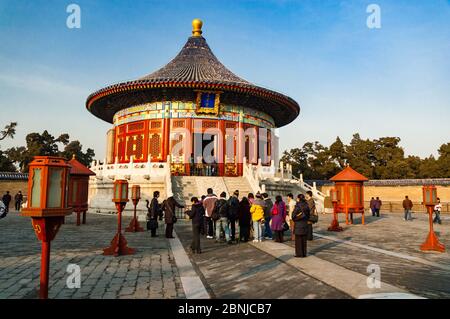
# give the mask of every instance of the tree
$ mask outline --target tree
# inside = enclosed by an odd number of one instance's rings
[[[5,126],[4,130],[0,131],[0,140],[3,140],[8,137],[13,138],[16,132],[16,130],[17,122],[11,122],[11,123]]]
[[[442,177],[450,177],[450,143],[446,143],[448,144],[444,144],[439,148],[438,152],[440,156],[439,157],[437,161],[437,165],[439,170],[439,176]]]
[[[86,166],[90,165],[93,160],[95,155],[94,150],[93,150],[89,148],[84,153],[82,150],[82,146],[80,142],[76,140],[72,141],[65,146],[64,150],[60,155],[65,158],[69,160],[75,155],[77,160]]]
[[[31,133],[26,136],[26,147],[16,147],[8,149],[6,153],[7,153],[10,160],[17,164],[22,172],[27,172],[29,163],[33,160],[34,156],[61,156],[71,160],[73,154],[75,154],[80,162],[86,165],[89,165],[95,155],[93,150],[88,148],[86,152],[82,152],[82,146],[79,141],[74,141],[70,142],[70,138],[68,134],[62,134],[56,138],[46,130],[42,134],[36,133]],[[59,150],[60,145],[65,147],[63,151]]]
[[[284,152],[282,160],[292,165],[294,175],[303,174],[305,179],[328,179],[345,167],[347,163],[362,174],[371,179],[404,179],[450,177],[450,143],[444,144],[439,148],[439,159],[432,157],[422,159],[416,156],[409,156],[405,158],[404,150],[400,145],[401,139],[397,137],[383,137],[373,140],[363,139],[357,132],[347,146],[338,138],[328,147],[323,146],[318,141],[305,143],[302,148],[295,148]]]
[[[10,160],[8,156],[5,156],[5,153],[0,150],[0,171],[3,172],[16,172],[17,170],[17,169],[14,165],[13,161]]]

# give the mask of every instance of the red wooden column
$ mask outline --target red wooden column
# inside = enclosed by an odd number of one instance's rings
[[[240,118],[238,124],[237,145],[237,159],[238,171],[238,175],[241,176],[243,175],[243,161],[245,144],[244,135],[244,130],[243,123]]]
[[[225,174],[224,156],[225,132],[225,121],[223,120],[219,120],[218,144],[217,157],[219,169],[219,176],[224,176]]]
[[[170,153],[170,118],[164,118],[163,121],[163,125],[162,144],[162,158],[164,162],[167,160],[167,157]]]
[[[187,176],[191,175],[189,162],[191,153],[193,152],[194,135],[193,120],[192,118],[187,118],[185,124],[185,128],[186,134],[183,139],[184,139],[184,146],[183,148],[184,154],[185,172]]]

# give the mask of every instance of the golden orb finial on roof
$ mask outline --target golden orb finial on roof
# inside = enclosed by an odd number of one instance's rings
[[[202,30],[201,30],[203,23],[200,19],[194,19],[192,22],[192,28],[193,26],[192,32],[192,36],[199,37],[202,35]]]

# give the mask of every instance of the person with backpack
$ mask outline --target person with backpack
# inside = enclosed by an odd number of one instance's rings
[[[256,194],[256,198],[255,200],[251,206],[250,211],[252,215],[253,226],[254,238],[253,242],[262,242],[262,225],[264,222],[264,209],[266,205],[266,204],[263,200],[261,195],[259,192]]]
[[[250,236],[250,231],[252,216],[251,218],[250,207],[250,203],[247,197],[243,197],[239,204],[238,216],[239,228],[240,238],[239,236],[240,241],[246,242],[249,240]]]
[[[191,210],[185,211],[192,221],[192,231],[193,237],[191,245],[192,254],[193,253],[201,254],[200,240],[200,236],[202,224],[204,224],[204,220],[205,211],[203,205],[199,201],[197,197],[192,197],[191,200],[192,206]]]
[[[213,239],[214,233],[215,222],[212,218],[212,214],[216,203],[218,199],[216,195],[214,195],[213,190],[212,188],[208,188],[206,197],[205,197],[202,202],[205,210],[205,225],[207,237],[205,238],[212,239]]]
[[[266,205],[264,209],[264,218],[265,222],[264,227],[264,238],[267,239],[272,240],[273,236],[272,231],[270,226],[271,216],[271,212],[273,207],[273,203],[268,194],[263,192],[262,197]]]
[[[235,234],[236,236],[236,221],[238,217],[239,205],[239,190],[235,190],[232,196],[231,195],[228,201],[229,209],[229,221],[231,233],[230,237],[232,242],[236,240]]]
[[[292,215],[292,219],[294,222],[295,248],[295,257],[303,258],[307,256],[307,248],[308,222],[310,215],[310,210],[307,202],[303,194],[299,194],[297,198],[297,203],[295,207],[294,211]]]
[[[153,194],[153,198],[149,206],[149,200],[146,200],[147,205],[146,206],[148,210],[147,217],[147,230],[151,230],[151,237],[157,237],[156,231],[158,227],[158,217],[162,219],[162,210],[158,202],[158,199],[160,195],[160,191],[155,191]]]
[[[286,206],[283,200],[282,201],[282,196],[278,195],[277,197],[276,195],[275,202],[271,210],[271,228],[273,232],[274,236],[273,235],[275,242],[283,243],[283,226],[286,221],[286,214],[287,216]]]
[[[313,239],[313,224],[317,223],[318,221],[318,214],[316,208],[315,202],[313,198],[313,194],[312,191],[307,191],[305,197],[307,203],[310,210],[310,216],[308,222],[308,229],[307,240],[312,241]]]
[[[229,205],[226,199],[226,193],[222,192],[220,195],[220,199],[216,202],[212,217],[216,222],[216,242],[220,242],[220,237],[222,230],[225,234],[225,239],[228,244],[232,244],[232,241],[230,240],[229,217]]]

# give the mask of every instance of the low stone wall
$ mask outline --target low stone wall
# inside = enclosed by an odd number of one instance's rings
[[[413,211],[421,211],[425,212],[426,208],[421,204],[423,195],[422,194],[422,186],[428,184],[433,184],[436,186],[438,196],[441,200],[443,207],[442,213],[450,213],[450,179],[442,179],[440,180],[407,180],[385,181],[370,181],[365,184],[364,191],[365,207],[369,208],[370,199],[373,197],[379,197],[383,202],[382,210],[389,212],[403,212],[402,202],[407,195],[413,202]],[[327,195],[333,187],[332,183],[325,182],[321,185],[318,183],[318,189]]]
[[[0,199],[8,190],[12,198],[10,205],[11,208],[14,207],[14,197],[20,190],[24,197],[25,202],[27,198],[28,184],[28,174],[17,173],[7,172],[0,172]]]

